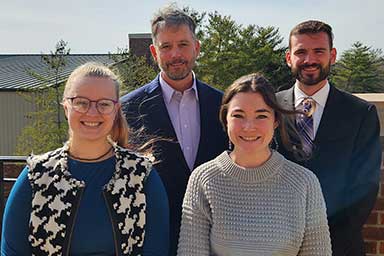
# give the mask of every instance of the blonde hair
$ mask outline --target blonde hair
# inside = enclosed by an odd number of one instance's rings
[[[119,99],[119,95],[121,82],[115,73],[111,69],[104,65],[100,63],[96,62],[88,62],[78,67],[72,72],[67,81],[64,90],[63,97],[63,101],[68,97],[72,87],[77,79],[87,77],[92,77],[109,79],[113,82],[115,86],[116,98]],[[128,138],[129,128],[126,120],[120,107],[116,114],[116,115],[112,129],[111,136],[113,141],[117,142],[118,145],[124,147],[128,147]],[[69,133],[69,138],[71,141],[71,133]]]

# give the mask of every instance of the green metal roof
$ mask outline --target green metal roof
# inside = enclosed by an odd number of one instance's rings
[[[49,86],[53,84],[54,80],[53,75],[49,73],[47,66],[42,59],[43,54],[23,55],[0,55],[0,91],[11,91],[35,89],[44,86]],[[65,56],[66,60],[66,65],[60,75],[60,81],[65,81],[71,72],[80,65],[90,61],[96,61],[108,65],[113,63],[113,60],[111,59],[109,54],[71,54]],[[45,77],[51,77],[47,83],[45,83],[31,75],[29,71],[33,72]]]

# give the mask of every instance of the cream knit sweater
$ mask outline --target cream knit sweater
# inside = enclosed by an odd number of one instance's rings
[[[178,255],[202,256],[207,255],[227,256],[258,255],[313,255],[324,256],[331,255],[331,245],[326,216],[326,209],[319,182],[314,174],[305,168],[285,159],[282,155],[274,151],[268,161],[260,167],[249,169],[245,169],[235,164],[229,156],[228,152],[224,152],[214,159],[200,166],[192,172],[184,199],[182,221],[178,250]]]

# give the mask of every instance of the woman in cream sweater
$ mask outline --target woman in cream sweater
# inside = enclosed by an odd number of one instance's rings
[[[319,182],[312,172],[286,159],[276,151],[271,149],[275,129],[279,127],[284,144],[288,142],[286,130],[282,125],[282,114],[289,113],[278,106],[273,90],[266,79],[258,74],[250,74],[237,80],[225,91],[219,116],[233,146],[233,150],[225,152],[194,170],[190,178],[184,200],[181,230],[177,255],[215,255],[219,256],[240,255],[317,255],[322,256],[331,255],[331,244],[327,222],[325,205]]]

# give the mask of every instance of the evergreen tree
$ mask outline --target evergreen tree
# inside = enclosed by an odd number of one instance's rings
[[[224,16],[216,12],[208,13],[208,20],[205,22],[199,21],[202,26],[200,31],[201,49],[201,53],[197,63],[196,74],[204,81],[220,89],[224,89],[230,85],[236,79],[243,75],[255,72],[260,72],[266,76],[275,88],[293,84],[293,80],[291,76],[290,71],[285,62],[285,54],[286,48],[281,46],[282,39],[277,28],[271,27],[262,27],[254,25],[249,25],[245,27],[236,23],[230,16]]]
[[[238,39],[240,27],[232,20],[230,16],[222,16],[216,12],[208,14],[208,24],[203,27],[201,41],[201,51],[196,70],[197,75],[204,81],[218,88],[223,89],[236,79],[238,71],[235,71],[236,67],[241,68],[237,65],[238,61],[238,56],[242,54],[236,51],[237,46],[235,41]]]
[[[381,49],[371,49],[371,47],[366,46],[359,42],[353,44],[351,49],[345,51],[337,62],[332,72],[331,81],[337,87],[343,90],[354,93],[380,93],[384,92],[384,60]]]
[[[16,154],[21,155],[27,155],[32,152],[36,154],[52,150],[61,146],[67,137],[68,125],[63,119],[63,111],[61,105],[62,96],[64,88],[64,84],[63,79],[67,79],[63,73],[66,63],[66,57],[70,52],[65,41],[61,40],[57,43],[54,51],[51,51],[50,54],[42,56],[42,62],[46,65],[47,73],[40,74],[33,70],[26,71],[33,77],[41,81],[41,86],[30,91],[21,93],[27,101],[33,102],[35,106],[35,110],[28,113],[27,117],[31,119],[31,123],[24,128],[17,139]]]
[[[132,54],[126,49],[118,49],[117,54],[111,54],[110,56],[115,62],[111,67],[114,72],[118,75],[122,83],[120,94],[123,95],[153,80],[158,72],[154,65],[148,64],[144,56],[139,57]]]
[[[199,40],[202,38],[203,34],[203,24],[205,20],[207,12],[201,12],[201,13],[187,6],[188,7],[183,7],[183,11],[189,15],[193,18],[196,24],[196,32],[195,30],[196,35]]]

